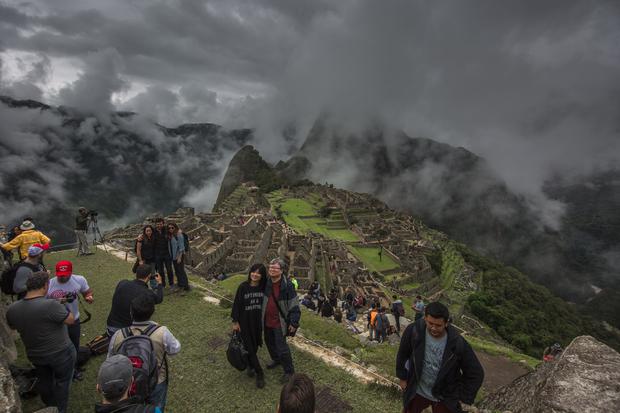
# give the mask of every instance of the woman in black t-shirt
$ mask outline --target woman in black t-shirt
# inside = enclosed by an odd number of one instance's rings
[[[155,261],[155,249],[154,228],[150,225],[146,225],[143,229],[142,236],[138,238],[136,246],[136,252],[138,259],[138,265],[146,264],[151,265],[152,269],[154,269]]]
[[[258,360],[257,355],[258,347],[262,346],[262,320],[261,320],[264,289],[267,278],[267,272],[266,267],[262,264],[254,264],[250,269],[248,276],[248,280],[241,283],[237,290],[232,310],[233,330],[239,332],[245,347],[248,352],[248,359],[249,363],[248,374],[251,378],[256,373],[256,387],[263,388],[265,384],[263,371]]]

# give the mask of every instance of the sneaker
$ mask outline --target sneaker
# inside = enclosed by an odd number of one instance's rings
[[[246,371],[249,378],[250,377],[254,377],[255,373],[254,369],[250,367],[248,367]]]
[[[256,375],[256,387],[260,389],[264,388],[265,386],[264,374],[262,372]]]
[[[292,374],[288,373],[285,373],[281,378],[281,384],[286,384],[290,381]]]
[[[271,370],[275,368],[281,364],[279,361],[272,361],[272,362],[266,365],[266,368]]]

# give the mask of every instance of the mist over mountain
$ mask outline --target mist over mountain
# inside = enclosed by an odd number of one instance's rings
[[[229,130],[213,124],[187,124],[172,128],[163,127],[133,113],[115,112],[103,115],[86,115],[68,107],[52,107],[32,100],[22,101],[0,96],[0,222],[6,226],[18,224],[27,214],[34,218],[38,227],[51,236],[56,244],[74,241],[73,231],[74,215],[79,205],[98,211],[102,229],[127,222],[151,212],[169,212],[183,205],[191,205],[203,210],[209,209],[215,200],[224,168],[233,154],[251,138],[251,131],[246,129]]]
[[[302,147],[287,162],[277,165],[281,175],[293,180],[306,179],[319,182],[328,181],[340,187],[374,194],[392,207],[414,213],[430,225],[485,254],[519,268],[566,299],[583,302],[595,294],[592,284],[599,288],[611,287],[618,279],[620,271],[617,210],[620,206],[620,189],[617,171],[572,179],[548,181],[545,186],[545,209],[554,213],[541,213],[540,202],[512,191],[486,160],[463,148],[458,148],[426,138],[413,138],[377,123],[354,130],[325,116],[315,123]]]

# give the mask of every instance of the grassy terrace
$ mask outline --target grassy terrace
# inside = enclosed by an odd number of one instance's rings
[[[182,344],[181,353],[170,359],[171,373],[167,412],[274,412],[281,387],[279,383],[280,371],[266,371],[267,387],[261,390],[255,388],[254,381],[231,367],[227,362],[225,353],[230,325],[230,310],[207,303],[196,288],[185,297],[166,295],[162,304],[158,305],[153,319],[167,326]],[[85,275],[94,291],[95,303],[87,308],[93,315],[93,319],[82,327],[83,343],[104,330],[114,288],[119,280],[132,277],[130,263],[99,251],[93,256],[75,258],[75,251],[50,254],[46,259],[46,264],[52,269],[58,260],[68,259],[73,261],[75,273]],[[313,379],[317,388],[329,387],[334,394],[352,406],[354,411],[400,411],[400,399],[384,389],[362,385],[345,372],[327,365],[310,355],[293,349],[293,356],[297,371],[306,373]],[[91,359],[87,365],[84,381],[75,383],[71,386],[70,412],[92,412],[98,396],[95,390],[96,375],[103,356]],[[33,412],[43,407],[39,398],[23,401],[23,412]],[[223,285],[232,292],[244,276],[233,276]],[[328,326],[327,330],[347,334],[339,325],[317,322]],[[303,323],[313,330],[313,319],[304,312]],[[259,350],[259,357],[264,364],[268,359],[266,348]],[[20,353],[19,365],[28,365],[19,341]],[[191,282],[204,283],[199,278],[190,275]]]
[[[354,255],[368,267],[372,271],[380,272],[389,270],[400,267],[396,261],[394,261],[384,250],[380,259],[379,255],[380,247],[359,247],[348,245],[347,247],[353,255]]]

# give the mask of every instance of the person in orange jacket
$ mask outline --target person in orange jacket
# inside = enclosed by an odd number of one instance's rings
[[[15,249],[19,250],[20,259],[23,260],[28,257],[28,248],[36,243],[44,245],[51,243],[51,239],[39,231],[35,230],[35,225],[29,220],[25,220],[20,226],[21,233],[10,241],[4,244],[0,244],[1,249],[8,251]]]

